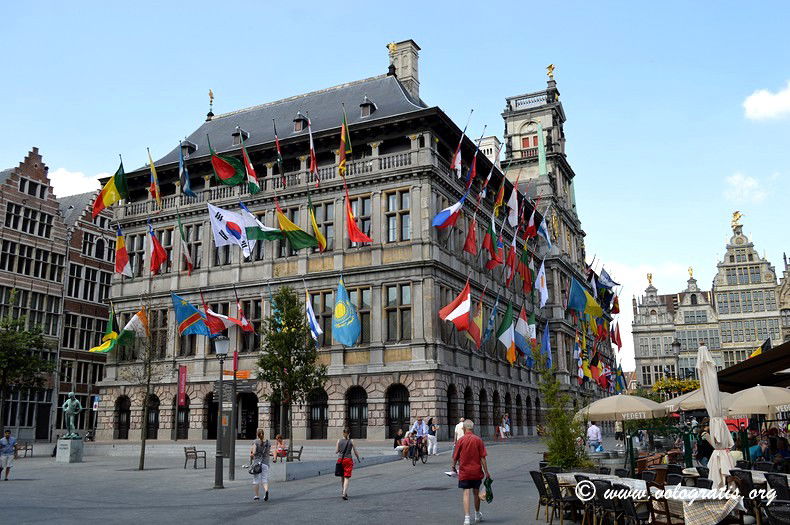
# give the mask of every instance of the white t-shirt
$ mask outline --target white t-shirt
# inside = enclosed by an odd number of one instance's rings
[[[455,441],[457,442],[464,434],[463,426],[463,422],[459,422],[455,427],[454,433],[455,435]]]
[[[591,425],[587,431],[587,435],[588,441],[592,441],[601,442],[601,432],[600,428],[596,425]]]

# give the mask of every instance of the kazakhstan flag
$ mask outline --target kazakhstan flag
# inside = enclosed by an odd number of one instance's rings
[[[353,346],[359,338],[361,333],[361,324],[358,315],[354,306],[349,299],[349,296],[341,278],[339,282],[335,301],[333,317],[333,336],[336,341],[348,347]]]

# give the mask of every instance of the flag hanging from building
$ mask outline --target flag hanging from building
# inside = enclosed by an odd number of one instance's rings
[[[464,245],[463,251],[467,252],[474,256],[478,255],[478,249],[476,241],[476,235],[477,225],[475,216],[473,216],[468,226],[468,230]]]
[[[465,200],[468,194],[468,190],[458,202],[440,211],[434,218],[431,224],[438,229],[445,229],[455,224],[459,216]]]
[[[188,271],[188,275],[191,275],[194,265],[189,246],[186,239],[186,235],[184,231],[183,225],[180,218],[180,214],[177,213],[177,228],[179,233],[180,245],[180,249],[186,266]]]
[[[234,318],[227,315],[214,312],[211,308],[204,305],[206,317],[206,323],[212,335],[215,335],[229,328],[234,325],[244,329],[243,323],[241,319]]]
[[[538,348],[537,338],[536,323],[534,312],[532,312],[529,317],[528,324],[529,352],[528,350],[527,355],[526,362],[527,366],[531,368],[534,364],[534,353]]]
[[[116,328],[114,307],[110,304],[110,312],[105,331],[103,335],[101,344],[95,347],[90,348],[89,352],[98,353],[107,353],[115,348],[117,343],[118,335]]]
[[[599,285],[611,290],[620,284],[615,282],[604,268],[602,268],[598,281]]]
[[[506,259],[506,265],[508,269],[508,275],[506,279],[506,287],[509,287],[516,274],[516,264],[517,256],[516,258],[517,246],[516,246],[518,234],[515,232],[510,246],[508,252]]]
[[[546,240],[548,248],[551,249],[552,244],[551,243],[550,235],[548,231],[547,226],[546,217],[543,218],[537,230],[537,234],[541,236]]]
[[[244,257],[249,257],[251,254],[251,249],[246,230],[246,225],[247,221],[239,213],[220,208],[208,203],[207,204],[215,247],[220,247],[230,245],[238,245],[242,250]]]
[[[524,294],[532,292],[532,276],[529,264],[529,254],[526,243],[525,243],[522,249],[518,264],[517,271],[522,280],[523,290]]]
[[[347,156],[352,154],[352,149],[349,130],[346,115],[345,108],[343,105],[343,120],[341,125],[340,136],[339,158],[338,171],[341,176],[344,177],[347,171]]]
[[[323,253],[326,249],[327,245],[327,241],[318,225],[316,220],[314,207],[311,198],[309,190],[307,193],[308,201],[308,211],[314,236],[318,244],[319,252]]]
[[[610,339],[611,337],[611,342],[615,344],[618,348],[619,350],[622,346],[622,343],[619,328],[619,323],[616,323],[611,331],[612,333]]]
[[[456,174],[456,178],[460,179],[462,172],[462,164],[461,149],[466,130],[466,126],[465,126],[455,151],[454,151],[450,166],[450,172]],[[468,121],[467,124],[468,127]]]
[[[183,153],[182,142],[179,142],[179,180],[182,193],[192,198],[196,198],[196,195],[191,188],[191,184],[188,172]]]
[[[253,166],[244,144],[244,132],[240,129],[236,129],[239,133],[242,152],[242,159],[246,177],[248,193],[253,194],[258,194],[261,190],[254,167]]]
[[[160,272],[162,265],[167,263],[168,259],[168,255],[154,232],[150,218],[148,220],[149,233],[151,241],[151,251],[150,270],[152,275],[156,275]]]
[[[284,239],[285,237],[279,229],[266,226],[248,209],[244,203],[240,201],[241,213],[248,241],[252,250],[253,245],[253,241],[274,240]]]
[[[526,228],[524,232],[524,238],[528,239],[537,236],[536,213],[536,206],[532,211],[531,215]]]
[[[248,320],[244,314],[240,300],[236,297],[237,308],[237,312],[239,324],[238,325],[243,332],[254,333],[255,329],[253,323]]]
[[[115,253],[115,272],[123,276],[129,277],[133,277],[130,261],[125,243],[125,239],[120,226],[117,226]]]
[[[545,269],[545,261],[542,261],[540,268],[537,273],[535,287],[539,290],[540,299],[539,303],[540,309],[544,307],[548,300],[548,292],[546,276]]]
[[[494,331],[497,310],[499,299],[499,294],[497,294],[494,306],[493,306],[487,322],[485,332],[481,341],[481,345],[485,343],[490,337]]]
[[[210,336],[210,332],[205,322],[205,316],[193,305],[181,297],[171,291],[171,298],[174,310],[178,332],[180,336],[189,335],[199,335]]]
[[[506,357],[511,365],[516,361],[516,352],[514,332],[514,315],[512,303],[508,303],[508,307],[496,335],[498,340],[502,343],[506,350]]]
[[[476,348],[480,348],[482,340],[482,335],[483,301],[484,291],[480,298],[474,314],[470,314],[469,324],[466,330],[466,337],[475,344]]]
[[[114,174],[104,186],[93,203],[92,212],[92,217],[95,218],[101,211],[122,199],[128,199],[128,189],[122,161]]]
[[[285,188],[286,186],[286,179],[285,174],[283,168],[283,159],[279,139],[277,133],[275,120],[272,118],[273,124],[273,128],[275,141],[276,153],[276,161],[281,179],[282,187]]]
[[[589,314],[591,318],[597,318],[602,316],[603,312],[600,306],[586,289],[573,277],[568,297],[568,303],[567,308],[575,311],[580,314],[585,313]]]
[[[527,356],[531,354],[531,350],[529,341],[530,335],[530,331],[525,308],[523,305],[515,325],[514,334],[515,345],[517,349],[522,355]]]
[[[351,242],[362,243],[371,243],[374,241],[368,235],[360,230],[356,222],[356,219],[351,204],[347,188],[346,189],[346,197],[345,201],[346,213],[346,224],[348,237]]]
[[[475,178],[477,173],[476,160],[478,155],[479,149],[479,141],[478,141],[476,149],[474,153],[473,158],[471,162],[470,168],[467,174],[466,187],[467,191],[470,188]]]
[[[323,331],[316,317],[312,306],[312,302],[307,288],[305,291],[305,307],[307,322],[311,336],[317,345],[319,340],[319,336],[323,334]]]
[[[462,331],[467,330],[469,323],[469,315],[471,307],[470,284],[468,279],[466,284],[458,296],[447,305],[440,309],[439,314],[440,319],[444,321],[449,321],[453,323],[458,331]]]
[[[503,176],[497,193],[495,199],[493,210],[494,211],[494,215],[499,216],[499,209],[503,206],[504,202],[504,193],[506,176]]]
[[[496,251],[494,243],[495,235],[495,219],[493,213],[490,222],[483,239],[482,244],[482,248],[487,250],[489,254],[489,258],[492,259],[496,258]]]
[[[149,324],[145,309],[142,309],[133,316],[120,332],[117,339],[117,345],[125,345],[132,344],[138,338],[150,338]]]
[[[541,352],[546,358],[546,364],[547,368],[552,368],[552,357],[550,339],[549,325],[547,319],[544,329],[541,342]]]
[[[351,302],[341,276],[341,278],[338,284],[333,314],[332,333],[334,339],[345,346],[350,347],[355,345],[359,338],[361,333],[361,323],[355,307]]]
[[[318,247],[318,242],[316,238],[310,235],[290,220],[283,212],[277,204],[276,207],[276,216],[282,233],[287,239],[292,249],[297,251],[301,249],[313,247]]]
[[[504,248],[503,241],[502,232],[504,228],[504,220],[497,238],[496,244],[496,248],[493,257],[486,263],[485,268],[488,270],[492,270],[504,262],[504,253],[503,255]]]
[[[755,357],[762,354],[762,353],[771,349],[772,347],[772,342],[770,337],[767,339],[749,355],[749,358]]]
[[[156,202],[160,209],[162,208],[160,186],[159,188],[158,178],[156,170],[155,165],[151,157],[150,150],[147,148],[148,157],[149,159],[150,177],[149,192],[151,196]]]
[[[519,202],[518,195],[518,177],[514,184],[510,195],[507,203],[509,211],[508,216],[508,222],[511,227],[515,227],[518,223]]]
[[[245,180],[245,171],[244,167],[240,161],[234,157],[226,155],[219,155],[212,148],[208,135],[207,139],[210,151],[211,158],[211,162],[215,177],[223,184],[234,186],[239,184]]]
[[[320,181],[317,169],[317,160],[315,152],[314,143],[312,133],[311,125],[311,121],[308,117],[307,122],[308,126],[309,146],[309,173],[314,177],[315,181],[315,187],[318,188],[320,184]]]

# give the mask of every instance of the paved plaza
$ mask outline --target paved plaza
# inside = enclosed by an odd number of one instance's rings
[[[451,461],[447,443],[442,443],[442,452],[425,465],[399,461],[355,469],[349,492],[350,501],[341,501],[339,481],[330,475],[270,485],[270,502],[252,502],[251,475],[239,468],[234,482],[225,481],[225,490],[212,490],[214,472],[210,449],[207,469],[183,469],[183,457],[151,454],[147,461],[147,471],[136,471],[137,460],[133,457],[89,456],[83,464],[56,464],[53,458],[37,457],[18,460],[13,481],[0,482],[0,498],[3,502],[0,520],[4,523],[28,524],[37,523],[133,523],[149,525],[163,523],[252,523],[312,524],[329,522],[349,524],[414,523],[451,524],[463,522],[457,481],[444,475]],[[494,480],[495,502],[481,506],[486,522],[505,524],[535,523],[536,491],[527,471],[536,468],[544,447],[536,437],[523,441],[502,444],[488,443],[490,471]],[[365,457],[365,443],[360,443],[361,456]]]

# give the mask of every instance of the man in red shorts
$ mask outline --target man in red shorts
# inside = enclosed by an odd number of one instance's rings
[[[459,488],[463,489],[462,505],[465,516],[463,525],[469,525],[473,523],[471,510],[470,497],[473,493],[474,499],[474,523],[478,523],[483,520],[480,508],[479,490],[484,478],[490,478],[487,466],[486,458],[487,454],[485,447],[481,439],[473,433],[474,424],[471,419],[467,419],[463,422],[464,428],[464,435],[457,441],[453,455],[452,469],[456,472],[456,465],[460,462],[460,469],[458,470]]]

